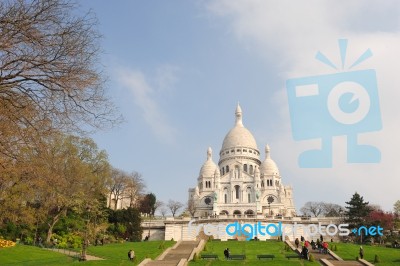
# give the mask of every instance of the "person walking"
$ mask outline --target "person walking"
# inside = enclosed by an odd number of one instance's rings
[[[362,247],[363,246],[360,246],[359,255],[360,255],[360,259],[363,259],[364,255],[364,251]]]
[[[296,237],[295,242],[296,248],[299,248],[299,239],[297,238]]]

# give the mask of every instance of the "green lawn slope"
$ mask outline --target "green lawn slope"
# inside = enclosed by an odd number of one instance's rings
[[[176,242],[168,241],[150,241],[148,242],[128,242],[117,244],[109,244],[102,246],[90,246],[88,250],[88,254],[106,259],[99,261],[86,261],[84,265],[114,266],[115,265],[137,265],[144,259],[147,257],[154,259],[159,255],[167,248],[173,246]],[[0,266],[16,265],[31,266],[43,265],[45,266],[74,265],[83,264],[76,258],[70,257],[60,253],[42,249],[37,247],[21,245],[17,245],[14,247],[0,249]],[[127,254],[130,249],[135,250],[136,259],[135,264],[128,260]]]

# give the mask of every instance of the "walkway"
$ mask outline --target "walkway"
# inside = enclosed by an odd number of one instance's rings
[[[64,254],[68,256],[74,257],[79,259],[81,257],[81,253],[65,249],[51,248],[44,248],[44,249],[57,252]],[[101,258],[86,254],[86,259],[87,261],[98,260],[103,260],[105,259]]]
[[[170,249],[164,257],[160,260],[156,260],[147,262],[145,265],[148,266],[154,266],[161,265],[170,266],[174,266],[178,265],[178,264],[181,259],[187,259],[188,261],[190,254],[191,254],[193,249],[197,246],[199,242],[195,241],[182,241],[176,248],[172,249]]]

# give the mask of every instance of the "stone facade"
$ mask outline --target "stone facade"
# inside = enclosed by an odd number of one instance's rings
[[[260,161],[260,153],[255,140],[251,132],[242,124],[242,111],[240,106],[238,105],[235,113],[236,119],[234,127],[228,132],[224,139],[219,155],[218,165],[213,162],[212,155],[212,149],[208,147],[207,154],[207,159],[201,168],[197,181],[196,187],[189,189],[189,199],[193,204],[193,211],[195,211],[195,217],[214,216],[220,217],[233,215],[237,217],[244,216],[250,217],[259,214],[266,216],[276,216],[291,217],[295,215],[295,208],[293,200],[293,191],[291,187],[283,185],[279,170],[276,164],[271,158],[271,152],[270,147],[266,144],[265,151],[265,157],[264,161]]]

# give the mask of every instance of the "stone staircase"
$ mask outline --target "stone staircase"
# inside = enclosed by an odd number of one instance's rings
[[[313,255],[316,261],[320,261],[323,265],[334,266],[360,266],[365,265],[358,261],[345,261],[343,260],[338,256],[332,252],[331,253],[333,254],[327,254],[321,253],[320,254],[318,250],[313,250],[310,246],[309,253]],[[300,246],[297,250],[295,247],[295,251],[299,253],[301,253],[301,248]],[[294,242],[290,242],[293,248],[295,246]]]
[[[197,246],[199,242],[197,241],[181,241],[177,246],[171,249],[170,249],[158,259],[153,261],[149,261],[142,265],[151,266],[163,265],[168,266],[177,266],[180,262],[183,258],[184,259],[188,260],[193,250]]]

